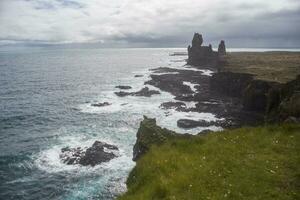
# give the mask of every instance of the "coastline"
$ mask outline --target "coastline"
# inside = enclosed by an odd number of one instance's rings
[[[220,132],[221,135],[226,134],[231,135],[241,130],[242,134],[245,134],[243,129],[235,129],[241,127],[250,126],[255,127],[249,130],[253,132],[254,138],[261,129],[267,132],[273,130],[285,132],[282,127],[287,127],[286,123],[291,123],[296,125],[291,125],[296,132],[300,131],[299,122],[300,113],[299,108],[299,98],[298,91],[300,88],[300,70],[296,67],[300,60],[300,53],[282,52],[274,52],[252,53],[239,52],[228,54],[243,55],[239,64],[244,64],[246,69],[235,70],[241,65],[236,65],[227,57],[224,63],[216,67],[194,67],[194,70],[188,69],[191,67],[187,65],[179,69],[163,67],[152,69],[151,80],[145,82],[145,85],[149,84],[162,90],[170,93],[175,96],[174,101],[170,102],[165,102],[160,106],[164,109],[175,109],[182,112],[207,112],[215,114],[219,120],[208,122],[204,120],[197,121],[181,119],[177,121],[177,125],[186,128],[201,126],[215,125],[227,129],[233,129],[231,134],[231,131]],[[149,136],[149,129],[157,126],[155,121],[151,122],[146,116],[141,123],[140,128],[137,134],[137,140],[134,149],[134,161],[139,160],[142,155],[147,154],[146,158],[137,162],[137,166],[132,170],[126,183],[130,187],[128,192],[120,196],[120,199],[127,199],[143,193],[138,188],[141,186],[147,188],[147,185],[142,186],[140,182],[140,178],[135,178],[146,169],[141,168],[140,163],[147,162],[147,159],[152,159],[153,151],[159,152],[171,143],[183,140],[198,140],[186,134],[180,135],[173,133],[168,130],[164,129],[155,128]],[[278,62],[278,53],[283,57],[293,54],[296,58],[295,64],[288,69],[288,62],[280,70],[276,69],[276,65],[273,61]],[[258,63],[250,72],[246,67],[252,65],[242,60],[249,56],[266,56],[273,57],[262,64]],[[169,191],[165,188],[162,194],[157,191],[149,195],[162,195],[160,198],[170,197]],[[204,130],[195,137],[200,137],[209,138],[212,132],[208,130]],[[188,102],[189,101],[197,102],[194,108],[186,108],[182,101]],[[280,76],[283,72],[288,74],[283,81],[275,77]],[[261,76],[261,72],[267,69],[272,78],[267,75]],[[144,130],[147,123],[153,124]],[[295,192],[291,197],[299,195]],[[161,165],[158,170],[165,167]],[[147,151],[152,152],[148,155]],[[174,162],[180,162],[175,159]],[[279,63],[283,61],[279,59]],[[274,68],[268,68],[270,66]]]

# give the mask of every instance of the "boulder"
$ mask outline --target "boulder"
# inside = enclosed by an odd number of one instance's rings
[[[72,165],[79,164],[85,166],[89,166],[87,165],[93,166],[106,162],[116,157],[115,153],[109,152],[105,152],[108,150],[114,151],[119,149],[116,146],[108,144],[103,142],[97,141],[95,141],[93,145],[91,147],[87,148],[83,148],[79,147],[75,148],[66,147],[61,149],[60,159],[66,164],[68,165]]]

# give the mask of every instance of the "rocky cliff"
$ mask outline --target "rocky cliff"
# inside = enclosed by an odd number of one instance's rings
[[[137,139],[133,149],[133,160],[135,161],[137,160],[144,154],[154,145],[158,145],[162,144],[166,141],[173,138],[184,137],[191,137],[191,135],[178,134],[174,132],[164,128],[157,126],[156,121],[155,119],[149,118],[145,116],[143,121],[141,121],[140,126],[137,133]]]
[[[243,109],[250,111],[261,112],[265,114],[265,118],[267,122],[281,122],[287,120],[291,120],[294,122],[299,122],[300,114],[300,74],[296,79],[285,84],[281,84],[276,82],[265,81],[261,80],[256,80],[253,76],[249,74],[226,72],[220,72],[213,75],[210,80],[210,84],[211,90],[219,92],[224,94],[228,96],[237,97],[241,98]]]

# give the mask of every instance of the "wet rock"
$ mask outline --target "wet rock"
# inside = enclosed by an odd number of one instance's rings
[[[181,102],[165,102],[161,104],[160,107],[160,108],[165,109],[174,109],[178,111],[182,111],[186,110],[186,106],[185,103]]]
[[[151,78],[152,79],[144,83],[147,84],[152,85],[159,88],[164,91],[169,92],[176,96],[178,95],[187,94],[192,94],[193,92],[189,86],[183,84],[184,78],[185,76],[183,75],[171,74],[155,75],[153,74],[150,76]]]
[[[144,88],[143,87],[140,91],[134,92],[126,92],[122,91],[118,92],[115,92],[116,95],[120,97],[129,96],[129,95],[132,96],[138,96],[151,97],[151,96],[156,94],[160,94],[160,92],[155,90],[151,90],[147,87]]]
[[[130,86],[126,86],[121,85],[114,87],[116,88],[125,90],[132,89],[132,87]]]
[[[194,121],[196,120],[184,119],[180,119],[177,121],[177,125],[178,127],[187,129],[199,127],[207,127],[212,125],[212,123],[204,120]]]
[[[108,150],[119,150],[116,146],[108,144],[103,142],[97,141],[95,141],[93,145],[91,147],[87,148],[83,148],[79,147],[75,148],[66,147],[61,149],[60,159],[66,164],[70,165],[79,164],[84,166],[88,166],[89,165],[94,166],[102,163],[103,162],[107,162],[117,156],[114,153],[110,152],[105,152]]]
[[[222,39],[218,47],[218,54],[219,56],[223,56],[227,54],[226,53],[225,41],[223,40]]]
[[[139,77],[143,77],[143,75],[135,75],[134,77],[138,78]]]
[[[97,103],[91,104],[91,106],[98,107],[102,107],[111,105],[112,104],[108,102],[104,102],[102,103]]]

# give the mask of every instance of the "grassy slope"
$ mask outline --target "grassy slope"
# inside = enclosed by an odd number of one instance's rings
[[[193,138],[187,138],[173,139],[160,146],[153,146],[150,151],[139,160],[130,175],[127,182],[128,188],[128,192],[118,199],[124,200],[128,199],[132,200],[137,199],[141,200],[156,199],[189,199],[193,200],[208,199],[280,199],[284,200],[295,199],[300,199],[300,125],[284,125],[282,126],[272,126],[252,128],[244,128],[228,131],[214,133],[203,136],[196,136]]]
[[[261,80],[272,81],[283,83],[290,81],[296,78],[297,75],[300,74],[300,52],[267,52],[263,53],[263,52],[257,53],[259,52],[236,52],[234,53],[227,53],[226,59],[228,63],[223,70],[228,71],[243,73],[248,73],[256,75],[256,78]]]

